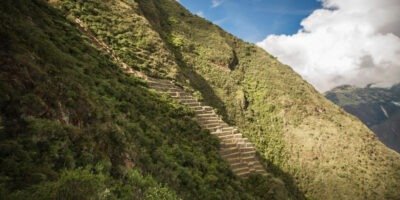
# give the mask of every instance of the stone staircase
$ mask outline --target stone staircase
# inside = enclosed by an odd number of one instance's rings
[[[189,93],[177,86],[169,80],[152,78],[150,77],[143,77],[147,80],[149,87],[161,93],[167,94],[180,103],[189,107],[195,112],[196,120],[202,128],[208,130],[219,138],[221,143],[220,153],[223,158],[228,161],[233,172],[240,177],[246,177],[252,173],[258,173],[264,175],[268,174],[256,156],[256,151],[252,143],[251,143],[235,128],[230,126],[224,122],[218,114],[216,114],[213,108],[204,105],[195,98]]]
[[[180,103],[187,106],[192,109],[195,113],[196,118],[201,127],[208,130],[219,138],[221,143],[220,154],[230,165],[232,170],[237,176],[245,178],[252,173],[257,173],[263,175],[267,175],[266,171],[256,156],[256,151],[252,143],[249,142],[247,138],[243,137],[236,128],[232,127],[225,123],[212,107],[206,106],[201,103],[189,93],[180,88],[170,81],[165,79],[158,79],[150,77],[138,71],[134,70],[119,58],[107,44],[95,37],[95,35],[86,27],[82,21],[77,18],[76,17],[75,22],[80,31],[88,37],[97,47],[97,48],[110,55],[113,60],[127,73],[143,79],[147,81],[150,88],[152,88],[161,93],[167,94]]]

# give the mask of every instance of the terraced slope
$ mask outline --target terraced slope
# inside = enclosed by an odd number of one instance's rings
[[[229,125],[223,121],[221,116],[217,114],[212,107],[202,105],[192,94],[187,92],[175,85],[171,81],[152,78],[147,78],[149,86],[162,93],[167,94],[182,104],[187,106],[195,112],[197,122],[200,124],[203,129],[210,130],[211,134],[215,135],[220,139],[221,145],[220,152],[223,158],[227,160],[235,174],[241,177],[246,177],[252,173],[259,173],[264,175],[268,175],[261,163],[256,157],[256,150],[253,144],[250,143],[248,139],[244,137],[237,129]]]
[[[180,103],[187,106],[195,112],[197,121],[203,129],[209,130],[212,134],[217,136],[221,141],[221,147],[220,152],[223,158],[227,160],[235,174],[240,177],[246,177],[253,173],[259,173],[267,176],[267,173],[262,165],[256,157],[256,150],[253,145],[235,128],[230,126],[222,120],[222,117],[215,112],[214,108],[204,105],[199,101],[190,93],[186,92],[181,88],[173,84],[173,82],[166,79],[158,79],[149,77],[142,73],[133,69],[114,53],[113,49],[92,34],[85,24],[80,19],[76,18],[72,21],[74,21],[84,35],[85,34],[101,50],[105,51],[127,73],[146,80],[148,81],[149,86],[162,93],[165,93],[175,99]]]
[[[140,78],[147,80],[150,86],[158,91],[169,95],[180,103],[187,106],[195,112],[197,121],[204,129],[209,130],[212,134],[217,136],[221,141],[221,147],[220,152],[223,158],[227,160],[235,174],[241,177],[246,177],[252,173],[259,173],[267,176],[267,173],[262,165],[256,157],[256,150],[253,145],[235,128],[230,126],[222,120],[222,117],[215,112],[214,108],[204,105],[199,101],[190,93],[186,92],[181,88],[175,85],[170,81],[166,79],[161,79],[151,78],[140,72],[135,70],[116,55],[113,50],[105,43],[93,35],[84,23],[80,19],[76,18],[73,20],[80,29],[99,49],[104,51],[112,57],[114,61],[120,65],[120,67],[128,73]]]

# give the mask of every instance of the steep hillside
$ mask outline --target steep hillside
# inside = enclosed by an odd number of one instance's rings
[[[63,0],[54,5],[64,11],[67,17],[80,19],[100,38],[106,42],[122,55],[127,51],[134,48],[138,39],[146,41],[155,41],[161,48],[149,48],[148,51],[156,60],[171,59],[169,63],[175,62],[175,65],[150,66],[154,75],[173,79],[202,98],[205,103],[217,108],[219,113],[231,124],[238,126],[241,131],[255,143],[260,154],[269,168],[277,173],[287,173],[294,178],[307,197],[318,199],[370,199],[399,198],[400,156],[387,148],[359,121],[328,101],[288,67],[281,64],[273,57],[254,45],[242,41],[225,32],[218,27],[190,13],[173,0],[164,0],[108,1],[100,3],[96,1],[81,1]],[[120,35],[121,26],[120,20],[124,20],[125,33]],[[138,32],[155,32],[156,34],[139,34]],[[123,59],[136,59],[134,54]],[[136,16],[129,20],[124,17],[129,15]],[[142,37],[130,37],[131,33]],[[158,39],[150,39],[155,35]]]
[[[143,81],[128,75],[115,64],[110,56],[97,49],[95,42],[91,40],[73,24],[67,21],[64,15],[43,1],[37,0],[5,0],[0,5],[0,177],[0,199],[224,199],[282,199],[295,198],[291,188],[289,192],[284,184],[270,174],[266,176],[251,176],[247,179],[240,179],[233,174],[228,165],[220,156],[218,139],[200,128],[193,118],[193,113],[183,106],[149,89]],[[151,65],[138,62],[137,67]],[[151,62],[151,57],[146,57],[146,62]],[[157,57],[167,54],[152,54]],[[137,63],[132,59],[129,63]]]
[[[340,106],[348,112],[359,118],[362,121],[373,131],[384,144],[400,153],[400,83],[390,88],[374,88],[368,87],[364,88],[360,88],[349,86],[344,86],[338,87],[326,93],[326,97],[336,104]]]
[[[62,195],[71,190],[71,179],[89,190],[72,194],[97,194],[129,199],[136,195],[140,198],[162,194],[169,198],[200,199],[282,199],[306,197],[312,199],[393,199],[400,198],[400,156],[380,143],[373,133],[359,121],[328,101],[292,70],[258,47],[240,40],[207,21],[191,14],[174,0],[110,0],[104,1],[48,0],[57,11],[49,8],[40,1],[6,0],[1,5],[1,61],[5,67],[1,71],[1,153],[1,173],[2,193],[12,193],[23,197],[33,191],[39,194],[46,194],[43,189],[53,191],[51,195]],[[284,184],[275,178],[257,176],[242,180],[235,177],[218,153],[218,141],[194,122],[192,113],[164,96],[160,96],[148,89],[142,81],[125,75],[111,60],[110,56],[101,54],[93,41],[72,26],[77,18],[98,38],[111,47],[114,53],[130,66],[149,75],[171,80],[202,100],[204,104],[215,107],[230,125],[236,125],[242,133],[252,141],[268,170],[283,180]]]

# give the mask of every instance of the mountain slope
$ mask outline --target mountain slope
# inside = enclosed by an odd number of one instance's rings
[[[85,141],[95,141],[88,150],[99,150],[97,154],[115,157],[103,152],[127,152],[135,155],[133,164],[157,181],[161,185],[165,184],[169,195],[176,194],[183,198],[215,199],[228,198],[301,198],[303,193],[310,199],[397,199],[400,195],[400,156],[387,148],[359,121],[328,101],[288,67],[281,64],[274,58],[256,46],[239,40],[211,23],[191,14],[174,0],[116,0],[100,1],[50,0],[51,4],[62,12],[68,20],[80,19],[98,38],[108,44],[120,58],[134,68],[150,75],[172,80],[203,100],[205,104],[215,107],[225,120],[234,125],[253,142],[269,171],[284,179],[284,187],[278,181],[258,179],[240,180],[232,175],[227,165],[217,153],[218,143],[208,134],[201,131],[191,118],[191,114],[169,100],[148,91],[140,81],[127,77],[103,55],[90,52],[90,44],[81,39],[74,43],[70,38],[56,37],[71,32],[72,28],[60,27],[46,28],[43,23],[50,25],[58,21],[68,24],[59,17],[51,18],[55,14],[31,17],[35,23],[31,24],[25,13],[41,13],[41,9],[34,11],[27,7],[41,5],[40,1],[19,1],[3,3],[5,28],[14,32],[2,34],[10,38],[22,35],[17,31],[29,31],[25,27],[42,30],[47,38],[23,40],[19,42],[25,45],[22,49],[27,49],[40,55],[42,63],[51,63],[55,66],[68,66],[64,68],[49,67],[37,71],[46,71],[33,79],[48,87],[60,82],[51,74],[56,72],[62,77],[72,71],[79,74],[68,75],[63,83],[69,87],[63,91],[78,91],[83,86],[87,92],[76,96],[94,95],[87,104],[75,104],[81,98],[67,96],[61,99],[74,100],[67,106],[78,105],[67,111],[71,113],[88,108],[91,112],[83,111],[74,115],[81,117],[93,113],[106,117],[105,121],[95,120],[94,124],[109,123],[114,131],[88,131],[101,136],[124,132],[127,138],[116,138],[117,142],[113,145],[106,142],[115,140],[89,138]],[[21,113],[30,113],[18,110],[36,104],[30,101],[32,97],[22,98],[27,86],[20,84],[7,88],[4,81],[4,99],[15,91],[21,91],[12,100],[2,101],[2,111],[12,102],[17,102],[12,108]],[[16,119],[22,120],[22,124],[27,123],[21,114],[5,115],[2,118],[6,133],[11,131]],[[46,55],[57,51],[41,44],[41,40],[55,42],[64,54],[60,56]],[[49,108],[62,120],[65,113],[63,103],[58,108],[56,104]],[[39,62],[28,56],[13,58],[19,62]],[[65,59],[72,57],[75,63],[73,70],[68,70],[70,65],[64,65]],[[118,157],[110,166],[118,170],[122,165],[118,163],[126,160]],[[110,176],[118,182],[128,166],[127,167]],[[73,126],[89,128],[84,120],[77,120]],[[94,71],[76,81],[80,74],[89,72],[84,67],[92,66]],[[17,21],[22,24],[13,26],[15,12],[20,16]],[[29,80],[30,76],[20,76],[10,80]],[[5,179],[16,176],[18,172],[7,174]],[[45,88],[49,95],[58,90]],[[31,133],[30,128],[16,131]],[[95,81],[100,74],[101,79],[90,84],[92,77]],[[8,77],[15,72],[7,72],[3,77]],[[45,105],[57,101],[52,98]],[[295,192],[297,185],[302,192]],[[132,121],[140,124],[130,126]],[[129,140],[131,133],[136,137]],[[91,160],[92,165],[99,160]],[[121,141],[128,141],[121,146]],[[111,65],[115,68],[107,70]],[[78,134],[90,136],[94,134]]]
[[[400,116],[400,83],[390,88],[374,88],[368,87],[364,88],[360,88],[348,86],[344,86],[338,87],[326,93],[326,97],[336,104],[340,106],[348,112],[356,116],[368,126],[372,130],[373,130],[380,140],[389,147],[400,153],[400,122],[399,124]]]
[[[174,58],[178,68],[170,73],[164,73],[169,67],[155,68],[156,74],[174,79],[184,86],[198,91],[206,104],[216,107],[221,115],[232,124],[238,126],[243,133],[252,140],[272,170],[287,172],[296,178],[298,184],[309,197],[319,199],[328,197],[332,199],[345,198],[376,199],[391,196],[400,196],[397,191],[400,163],[399,156],[382,145],[362,123],[348,115],[326,100],[289,68],[253,45],[241,41],[206,21],[191,14],[174,1],[148,1],[109,1],[107,5],[101,8],[93,2],[78,3],[71,1],[62,1],[60,6],[67,14],[82,19],[95,34],[106,42],[109,35],[118,34],[118,25],[112,18],[119,15],[120,10],[132,9],[130,13],[135,12],[141,20],[134,20],[126,25],[137,27],[147,27],[158,33],[165,48],[152,49],[152,53],[168,51]],[[122,36],[108,42],[117,51],[133,48],[135,39]],[[102,17],[95,17],[100,13]],[[131,42],[121,43],[126,40]]]
[[[259,199],[274,198],[281,199],[294,198],[283,183],[271,175],[264,177],[252,176],[248,179],[240,179],[233,174],[228,165],[220,156],[218,140],[200,127],[193,119],[193,113],[183,106],[150,90],[144,82],[127,74],[113,62],[111,57],[96,49],[93,41],[81,32],[58,11],[39,0],[7,0],[0,3],[0,111],[0,195],[2,199],[220,199]]]
[[[309,198],[348,199],[363,199],[396,198],[400,196],[398,192],[400,171],[399,155],[383,146],[361,122],[339,109],[328,101],[288,67],[281,64],[274,58],[255,46],[241,41],[208,22],[190,14],[177,3],[165,0],[166,1],[136,1],[144,15],[167,43],[174,54],[180,67],[177,71],[176,79],[200,92],[206,103],[218,108],[220,113],[232,124],[238,126],[243,133],[253,141],[260,152],[272,169],[279,168],[295,177],[299,185]]]

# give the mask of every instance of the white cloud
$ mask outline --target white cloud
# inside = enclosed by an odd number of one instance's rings
[[[316,10],[301,23],[303,28],[293,35],[272,35],[257,44],[277,57],[282,62],[289,65],[322,92],[339,85],[348,84],[363,86],[372,82],[387,86],[400,81],[400,0],[322,0],[323,8]]]
[[[224,1],[225,0],[212,0],[211,3],[212,3],[211,7],[214,8],[215,8],[221,5]]]
[[[199,11],[195,13],[197,16],[204,18],[205,16],[203,11]]]

